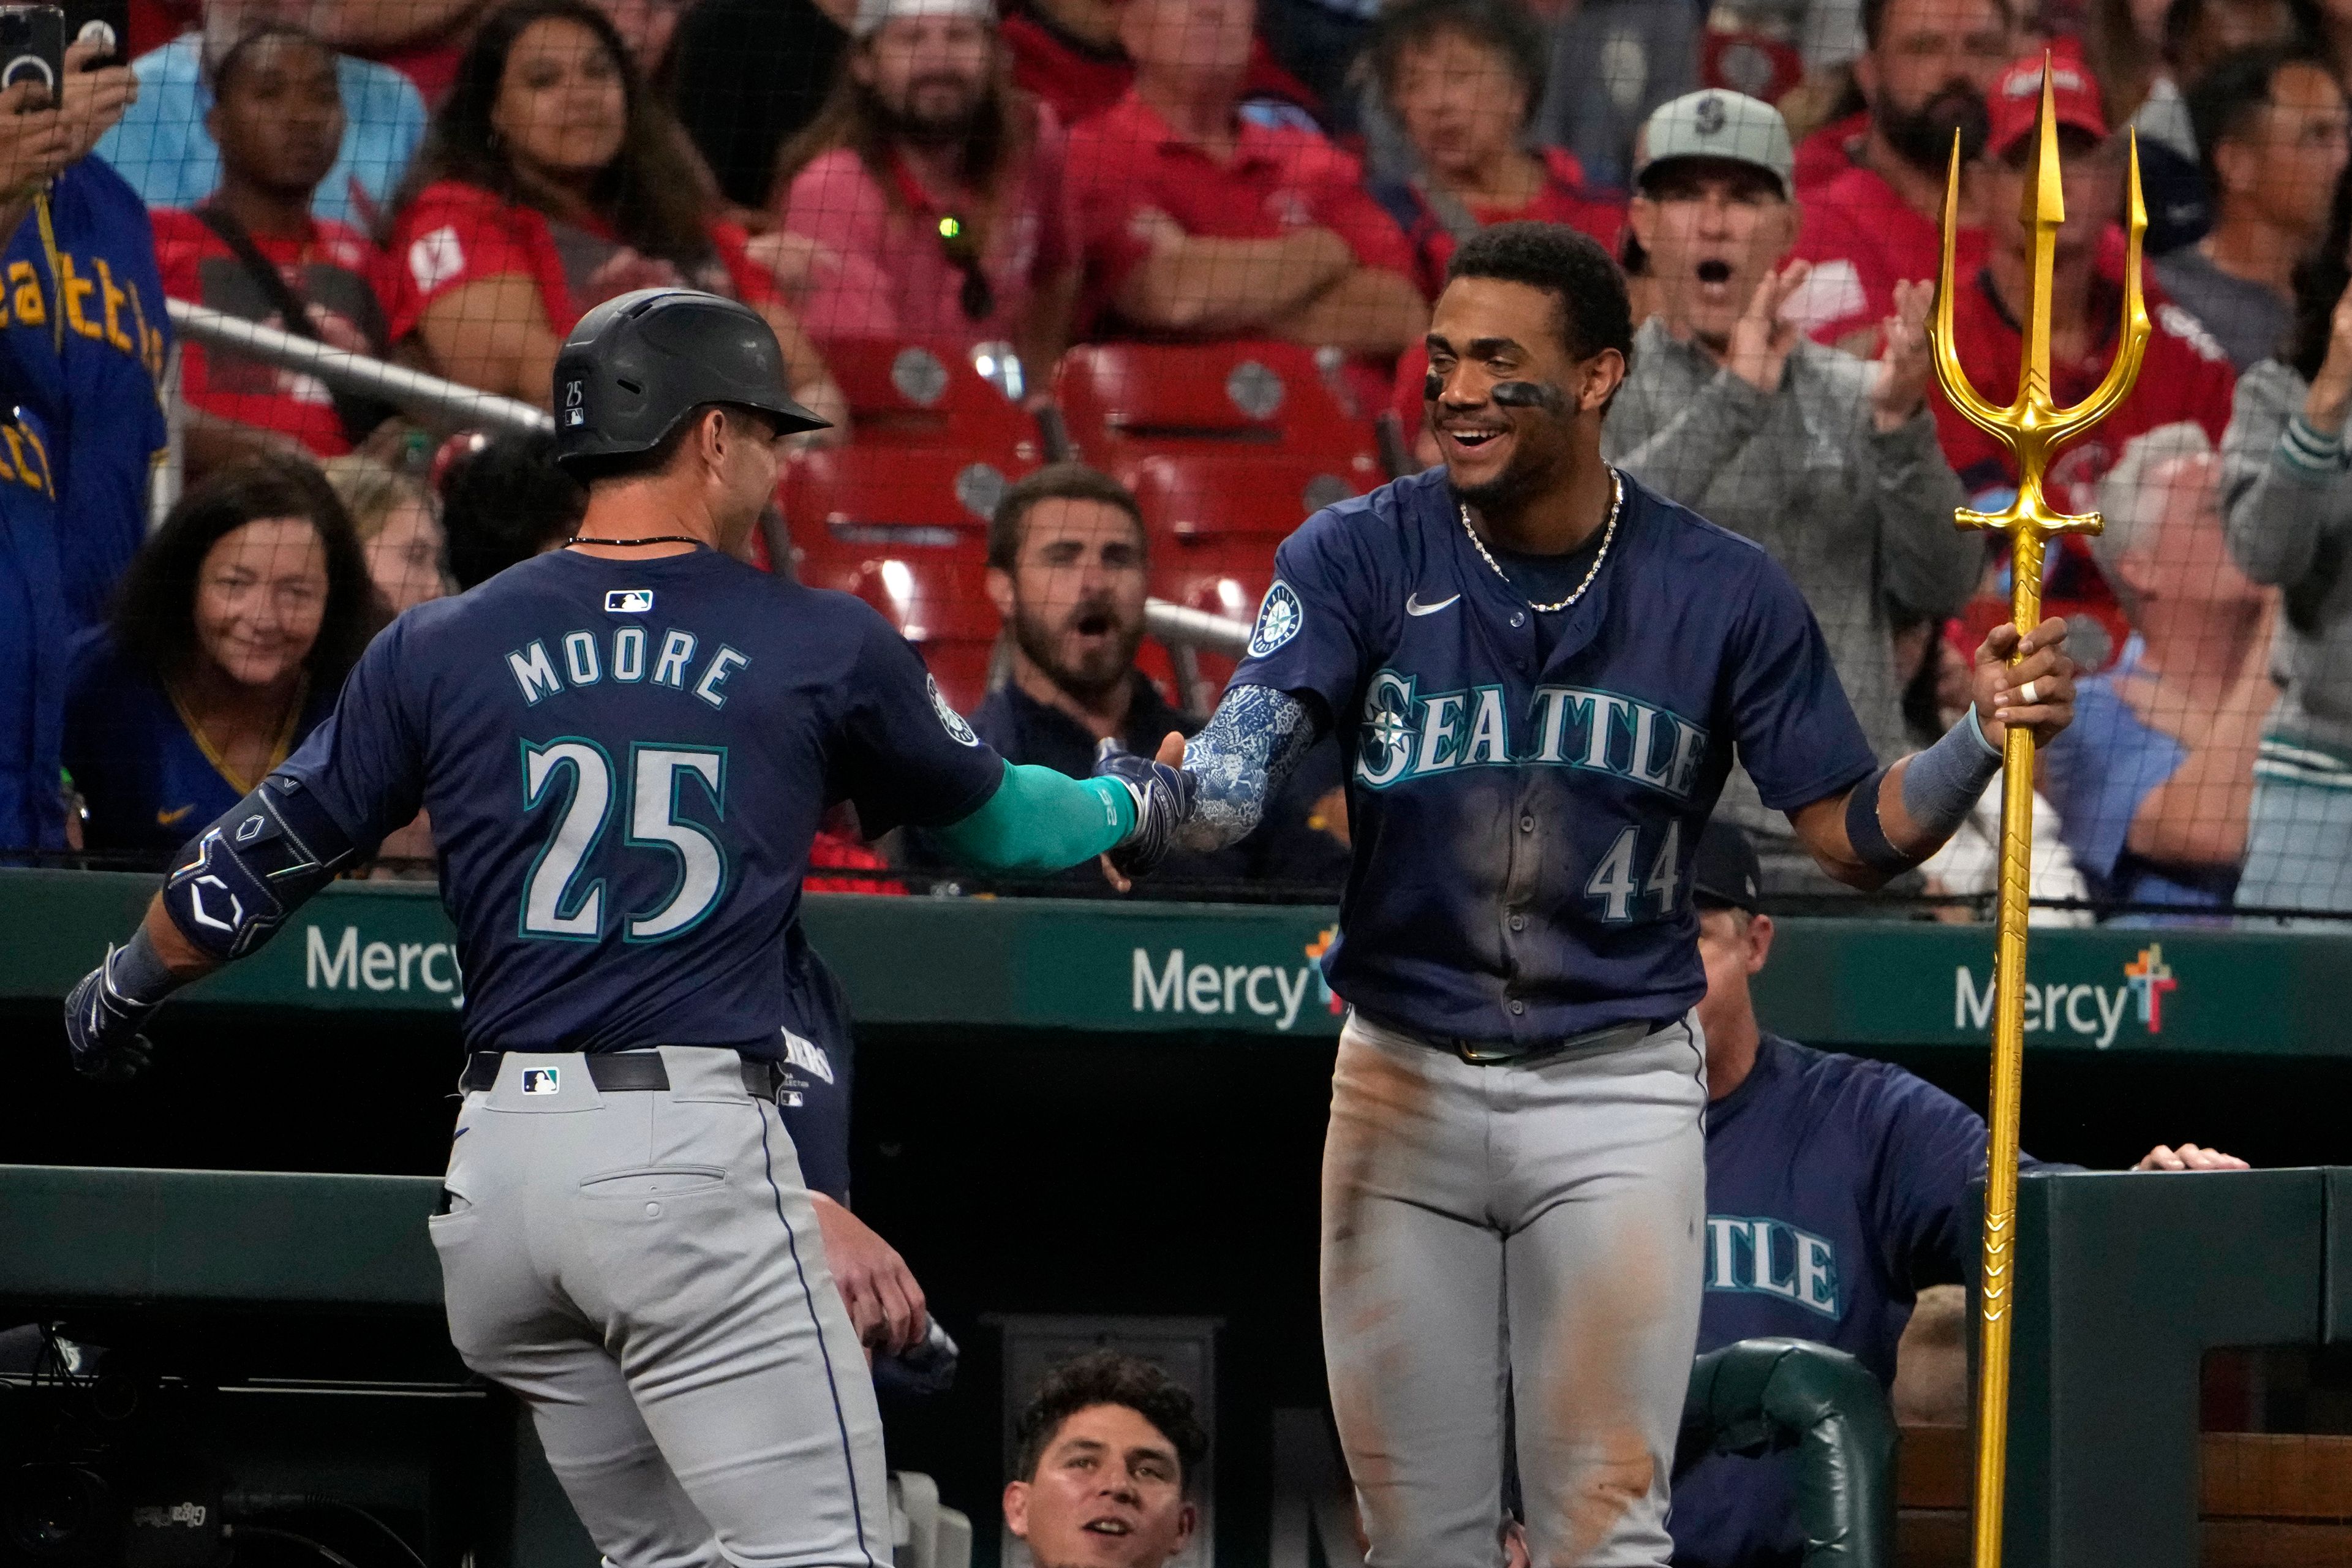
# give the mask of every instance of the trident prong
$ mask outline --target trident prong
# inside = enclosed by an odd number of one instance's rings
[[[1938,379],[1949,401],[1963,416],[2010,447],[2020,475],[2017,494],[2006,509],[1991,514],[1963,509],[1955,514],[1958,526],[2005,532],[2039,563],[2042,542],[2053,533],[2098,533],[2104,521],[2096,511],[2077,515],[2052,510],[2042,487],[2052,454],[2060,446],[2111,412],[2136,382],[2151,329],[2141,280],[2141,258],[2147,219],[2134,131],[2129,139],[2128,211],[2124,330],[2116,357],[2101,384],[2081,404],[2061,410],[2051,398],[2050,304],[2056,238],[2065,213],[2048,57],[2045,53],[2033,174],[2024,194],[2021,216],[2033,234],[2032,272],[2017,396],[2006,408],[1990,405],[1974,390],[1959,360],[1953,326],[1958,195],[1961,165],[1959,135],[1955,133],[1943,216],[1941,265],[1937,305],[1930,331]]]
[[[2045,54],[2034,169],[2021,215],[2033,233],[2033,266],[2017,398],[2007,407],[1993,407],[1972,389],[1959,363],[1954,337],[1955,260],[1960,154],[1956,134],[1944,208],[1939,289],[1930,332],[1938,380],[1948,399],[1966,418],[2006,445],[2016,459],[2020,478],[2015,499],[2000,513],[1956,510],[1958,526],[2003,531],[2012,542],[2011,620],[2021,637],[2040,621],[2042,565],[2046,540],[2056,532],[2096,533],[2104,524],[2096,512],[2075,516],[2053,511],[2044,496],[2044,478],[2054,449],[2115,408],[2134,385],[2150,331],[2140,277],[2145,216],[2135,138],[2131,145],[2125,330],[2113,364],[2098,387],[2078,406],[2061,410],[2051,400],[2050,315],[2056,235],[2064,218],[2049,58]],[[2029,906],[2031,895],[2035,736],[2030,729],[2009,725],[2003,735],[2003,797],[1983,1263],[1979,1296],[1980,1340],[1972,1561],[1976,1568],[1998,1568],[2001,1561],[2010,1358]]]

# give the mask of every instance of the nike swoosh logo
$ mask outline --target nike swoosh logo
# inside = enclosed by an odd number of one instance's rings
[[[1462,596],[1458,593],[1443,600],[1428,604],[1419,603],[1416,595],[1409,595],[1405,608],[1407,615],[1414,616],[1424,616],[1443,610],[1454,604]]]
[[[156,822],[158,826],[167,827],[174,826],[192,814],[195,806],[192,804],[171,811],[159,810],[156,814]]]

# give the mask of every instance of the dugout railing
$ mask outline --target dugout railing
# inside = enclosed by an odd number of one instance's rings
[[[436,426],[530,433],[553,431],[553,417],[543,408],[375,358],[330,347],[324,343],[176,298],[168,302],[173,325],[185,339],[317,378],[334,390],[381,399]],[[1146,605],[1147,633],[1176,654],[1204,652],[1233,658],[1245,651],[1251,632],[1247,623],[1153,598]],[[162,467],[150,503],[158,519],[178,497],[180,431],[186,408],[176,395],[176,376],[170,376],[169,409],[173,431],[172,456]],[[770,541],[772,556],[784,542]]]

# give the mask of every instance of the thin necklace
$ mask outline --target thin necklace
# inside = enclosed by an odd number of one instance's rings
[[[1580,584],[1567,596],[1551,604],[1529,602],[1529,607],[1538,613],[1552,613],[1568,609],[1579,602],[1594,582],[1606,559],[1612,542],[1623,495],[1622,474],[1612,468],[1612,499],[1599,552]],[[1481,558],[1507,584],[1516,587],[1486,546],[1471,521],[1466,503],[1458,503],[1461,523]]]
[[[707,547],[704,541],[688,536],[661,535],[630,539],[574,535],[566,540],[566,545],[601,545],[615,547],[635,547],[671,542]]]

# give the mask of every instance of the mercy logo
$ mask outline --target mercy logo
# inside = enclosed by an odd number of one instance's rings
[[[2178,983],[2163,957],[2160,944],[2153,944],[2140,951],[2136,960],[2124,967],[2127,986],[2135,998],[2137,1017],[2152,1036],[2162,1032],[2162,995],[2178,988]]]
[[[1557,765],[1615,774],[1684,801],[1692,797],[1706,752],[1709,732],[1668,710],[1614,692],[1560,686],[1536,687],[1515,741],[1502,687],[1487,685],[1422,697],[1415,678],[1385,668],[1373,677],[1365,698],[1355,776],[1370,788],[1383,788],[1411,779],[1480,765]]]
[[[1171,949],[1157,964],[1144,947],[1132,952],[1132,1011],[1192,1013],[1206,1016],[1238,1016],[1244,1011],[1275,1020],[1274,1028],[1286,1032],[1296,1025],[1302,1004],[1318,970],[1310,964],[1294,970],[1265,964],[1187,964],[1183,949]]]
[[[453,1010],[463,1005],[463,983],[455,942],[362,942],[358,927],[344,925],[339,942],[331,947],[322,929],[313,924],[305,930],[305,989],[391,991],[409,992],[413,979],[418,988],[446,998]]]
[[[1344,1016],[1348,1005],[1332,989],[1323,969],[1323,960],[1336,943],[1338,936],[1338,926],[1323,927],[1314,942],[1306,945],[1303,951],[1310,962],[1319,998],[1328,1014],[1335,1016]]]
[[[2063,1032],[2091,1040],[2100,1050],[2112,1046],[2132,994],[2130,984],[2116,987],[2060,982],[2040,986],[2030,983],[2024,986],[2023,1029],[2026,1034]],[[1977,1033],[1990,1028],[1995,989],[1989,975],[1979,992],[1973,971],[1964,965],[1957,967],[1954,1029]]]

